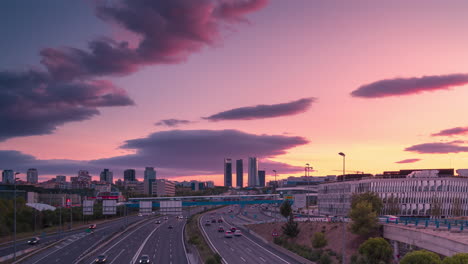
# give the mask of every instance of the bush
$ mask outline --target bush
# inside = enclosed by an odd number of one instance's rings
[[[460,253],[453,255],[454,256],[443,258],[445,259],[441,262],[444,264],[468,264],[468,253]]]
[[[215,257],[212,256],[210,257],[207,259],[206,258],[205,264],[218,264],[218,263],[215,258]]]
[[[361,244],[358,250],[359,252],[369,264],[378,264],[382,262],[387,263],[391,262],[393,250],[390,244],[383,238],[378,237],[376,238],[370,238]]]
[[[312,246],[315,248],[322,248],[326,246],[327,244],[327,240],[324,234],[325,233],[320,232],[316,232],[313,237],[312,240]]]
[[[414,251],[409,253],[404,256],[400,262],[400,264],[440,264],[442,263],[439,256],[435,253],[424,250],[417,250],[419,251]]]
[[[332,260],[328,254],[327,253],[323,253],[320,258],[319,263],[322,264],[332,264]]]

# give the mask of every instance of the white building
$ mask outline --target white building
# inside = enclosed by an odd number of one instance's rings
[[[175,196],[175,183],[171,181],[164,179],[160,179],[156,181],[156,193],[158,197],[165,196]]]
[[[355,193],[374,192],[381,198],[384,204],[383,210],[380,214],[388,214],[391,205],[390,201],[392,197],[397,211],[397,215],[404,216],[422,216],[427,217],[432,216],[431,210],[436,207],[440,208],[440,217],[449,217],[457,215],[468,216],[468,178],[464,177],[443,175],[432,170],[428,171],[413,172],[402,177],[385,177],[385,175],[365,178],[358,180],[320,184],[318,187],[318,201],[319,213],[323,215],[347,215],[349,211],[351,196]]]
[[[250,187],[254,187],[259,185],[260,183],[258,175],[258,161],[256,157],[249,157],[248,160],[248,186]]]

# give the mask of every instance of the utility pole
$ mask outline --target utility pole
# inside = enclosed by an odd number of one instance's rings
[[[17,171],[14,175],[14,261],[16,261],[16,231],[17,223],[16,219],[17,211],[17,206],[16,199],[17,201],[16,183],[16,179],[17,181],[16,175],[21,174],[18,172]]]
[[[345,256],[346,248],[346,229],[345,214],[345,210],[344,205],[345,207],[345,200],[343,196],[343,211],[342,213],[343,217],[342,222],[343,220],[343,233],[342,237],[343,241],[342,250],[342,264],[346,264],[346,254]],[[345,159],[346,155],[342,152],[339,153],[339,155],[343,157],[343,178],[342,180],[344,183],[345,179]],[[343,194],[344,196],[344,193]]]

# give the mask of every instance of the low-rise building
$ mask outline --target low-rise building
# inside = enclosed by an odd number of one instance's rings
[[[395,214],[400,216],[423,217],[433,216],[438,217],[468,216],[468,177],[454,176],[453,169],[443,169],[439,170],[404,170],[397,172],[385,172],[384,174],[373,177],[367,177],[359,180],[341,181],[330,183],[322,184],[318,186],[318,201],[319,213],[323,215],[348,215],[350,208],[351,196],[355,193],[374,192],[381,198],[384,204],[381,214]]]
[[[158,197],[165,196],[175,196],[175,183],[171,181],[164,179],[158,179],[156,183],[156,193]]]

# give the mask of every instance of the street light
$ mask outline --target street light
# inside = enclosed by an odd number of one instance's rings
[[[345,201],[344,196],[343,199],[343,233],[342,240],[343,238],[342,253],[342,263],[345,264],[346,262],[345,252],[346,250],[346,225],[344,213],[344,203]],[[343,157],[343,171],[342,180],[344,183],[345,177],[345,159],[346,155],[342,152],[339,152],[338,154]],[[343,196],[346,195],[343,192]]]
[[[20,174],[20,172],[16,172],[14,175],[14,261],[16,261],[16,226],[17,222],[16,221],[17,207],[16,198],[17,200],[16,193],[16,180],[20,178],[16,178],[16,175]]]
[[[306,194],[306,202],[307,214],[309,219],[308,219],[310,222],[309,205],[309,200],[307,194],[308,191],[310,191],[310,170],[314,168],[312,167],[311,167],[309,163],[306,163],[305,172],[308,183],[307,185],[308,185],[306,189],[307,189]]]
[[[277,171],[275,170],[273,170],[275,178],[275,182],[274,187],[275,187],[274,192],[276,193],[277,180],[276,175],[277,177]]]

